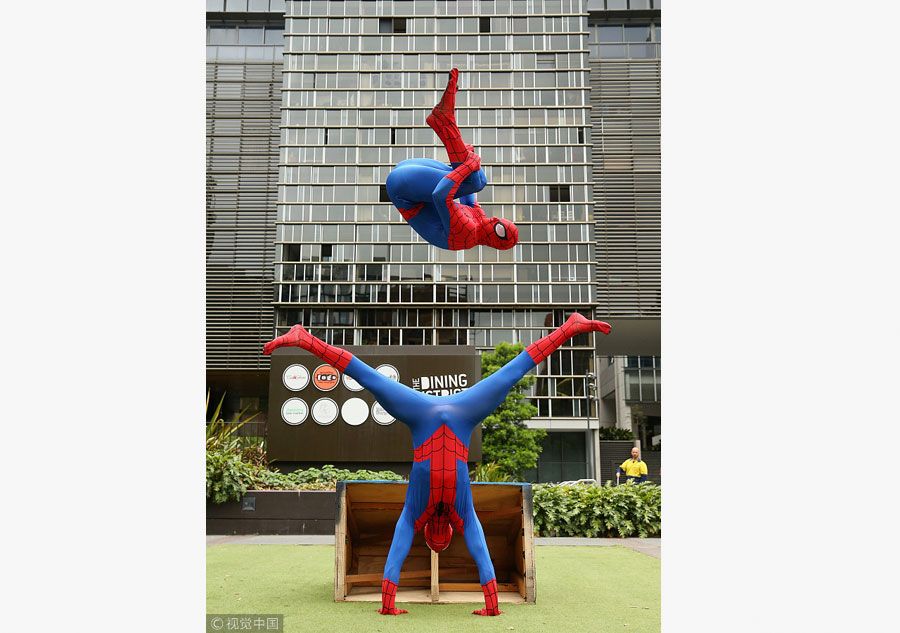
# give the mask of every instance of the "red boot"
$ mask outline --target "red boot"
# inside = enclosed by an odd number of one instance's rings
[[[462,138],[455,119],[455,95],[457,91],[458,69],[453,68],[450,73],[450,78],[441,100],[433,109],[431,114],[426,118],[426,122],[435,132],[445,146],[451,163],[465,162],[468,149]]]
[[[287,333],[265,344],[263,353],[267,355],[279,347],[290,346],[295,346],[309,351],[334,367],[343,372],[353,357],[351,353],[325,343],[305,330],[302,325],[297,324]]]
[[[611,326],[605,322],[589,320],[577,313],[573,313],[563,325],[550,334],[529,345],[526,349],[536,364],[542,362],[560,346],[575,335],[593,331],[600,331],[606,334],[610,334]]]
[[[498,607],[498,592],[496,578],[492,578],[489,582],[482,585],[482,588],[484,593],[486,606],[483,610],[473,611],[473,614],[484,616],[495,616],[503,613]]]
[[[396,609],[394,605],[398,585],[384,577],[382,585],[382,599],[383,607],[377,611],[383,615],[395,615],[408,613],[406,610]]]

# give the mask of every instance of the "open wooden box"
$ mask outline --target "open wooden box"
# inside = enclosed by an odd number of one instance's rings
[[[407,490],[407,482],[354,482],[338,482],[335,528],[335,601],[367,601],[380,602],[383,571],[396,524],[403,507]],[[532,489],[528,483],[472,483],[471,487],[475,509],[483,528],[487,545],[496,573],[500,602],[536,603],[535,586]],[[483,603],[484,599],[477,568],[460,534],[454,533],[449,547],[438,554],[427,547],[421,530],[416,534],[409,554],[401,569],[396,601],[418,603]]]

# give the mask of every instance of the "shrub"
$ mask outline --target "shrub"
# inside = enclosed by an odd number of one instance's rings
[[[477,464],[476,468],[470,471],[470,480],[474,482],[508,482],[512,481],[512,477],[504,471],[500,464],[493,462],[488,463],[481,463]]]
[[[631,430],[614,427],[602,427],[598,429],[599,440],[633,440],[634,436]]]
[[[538,484],[534,486],[534,521],[535,533],[539,536],[624,537],[636,536],[641,537],[656,536],[661,533],[661,491],[659,486],[649,483],[636,484],[631,482],[618,486],[613,486],[608,481],[605,486],[591,485],[573,485],[569,486]]]

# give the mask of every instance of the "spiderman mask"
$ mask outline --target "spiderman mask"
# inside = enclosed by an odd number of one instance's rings
[[[505,250],[511,248],[517,244],[518,240],[518,228],[514,223],[508,220],[500,218],[490,218],[482,225],[483,229],[479,244],[487,245],[500,250]]]

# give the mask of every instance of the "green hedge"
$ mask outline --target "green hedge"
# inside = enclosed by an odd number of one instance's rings
[[[286,474],[244,461],[238,454],[231,452],[208,450],[206,463],[207,499],[217,503],[223,503],[229,501],[239,501],[247,490],[334,490],[337,481],[356,480],[375,480],[404,481],[403,477],[392,471],[349,470],[336,468],[332,465],[325,465],[320,469],[314,468],[292,472]]]
[[[635,484],[631,482],[616,487],[609,482],[605,486],[589,485],[562,486],[537,483],[534,487],[534,525],[537,536],[615,537],[647,537],[661,535],[661,488],[651,483]]]

